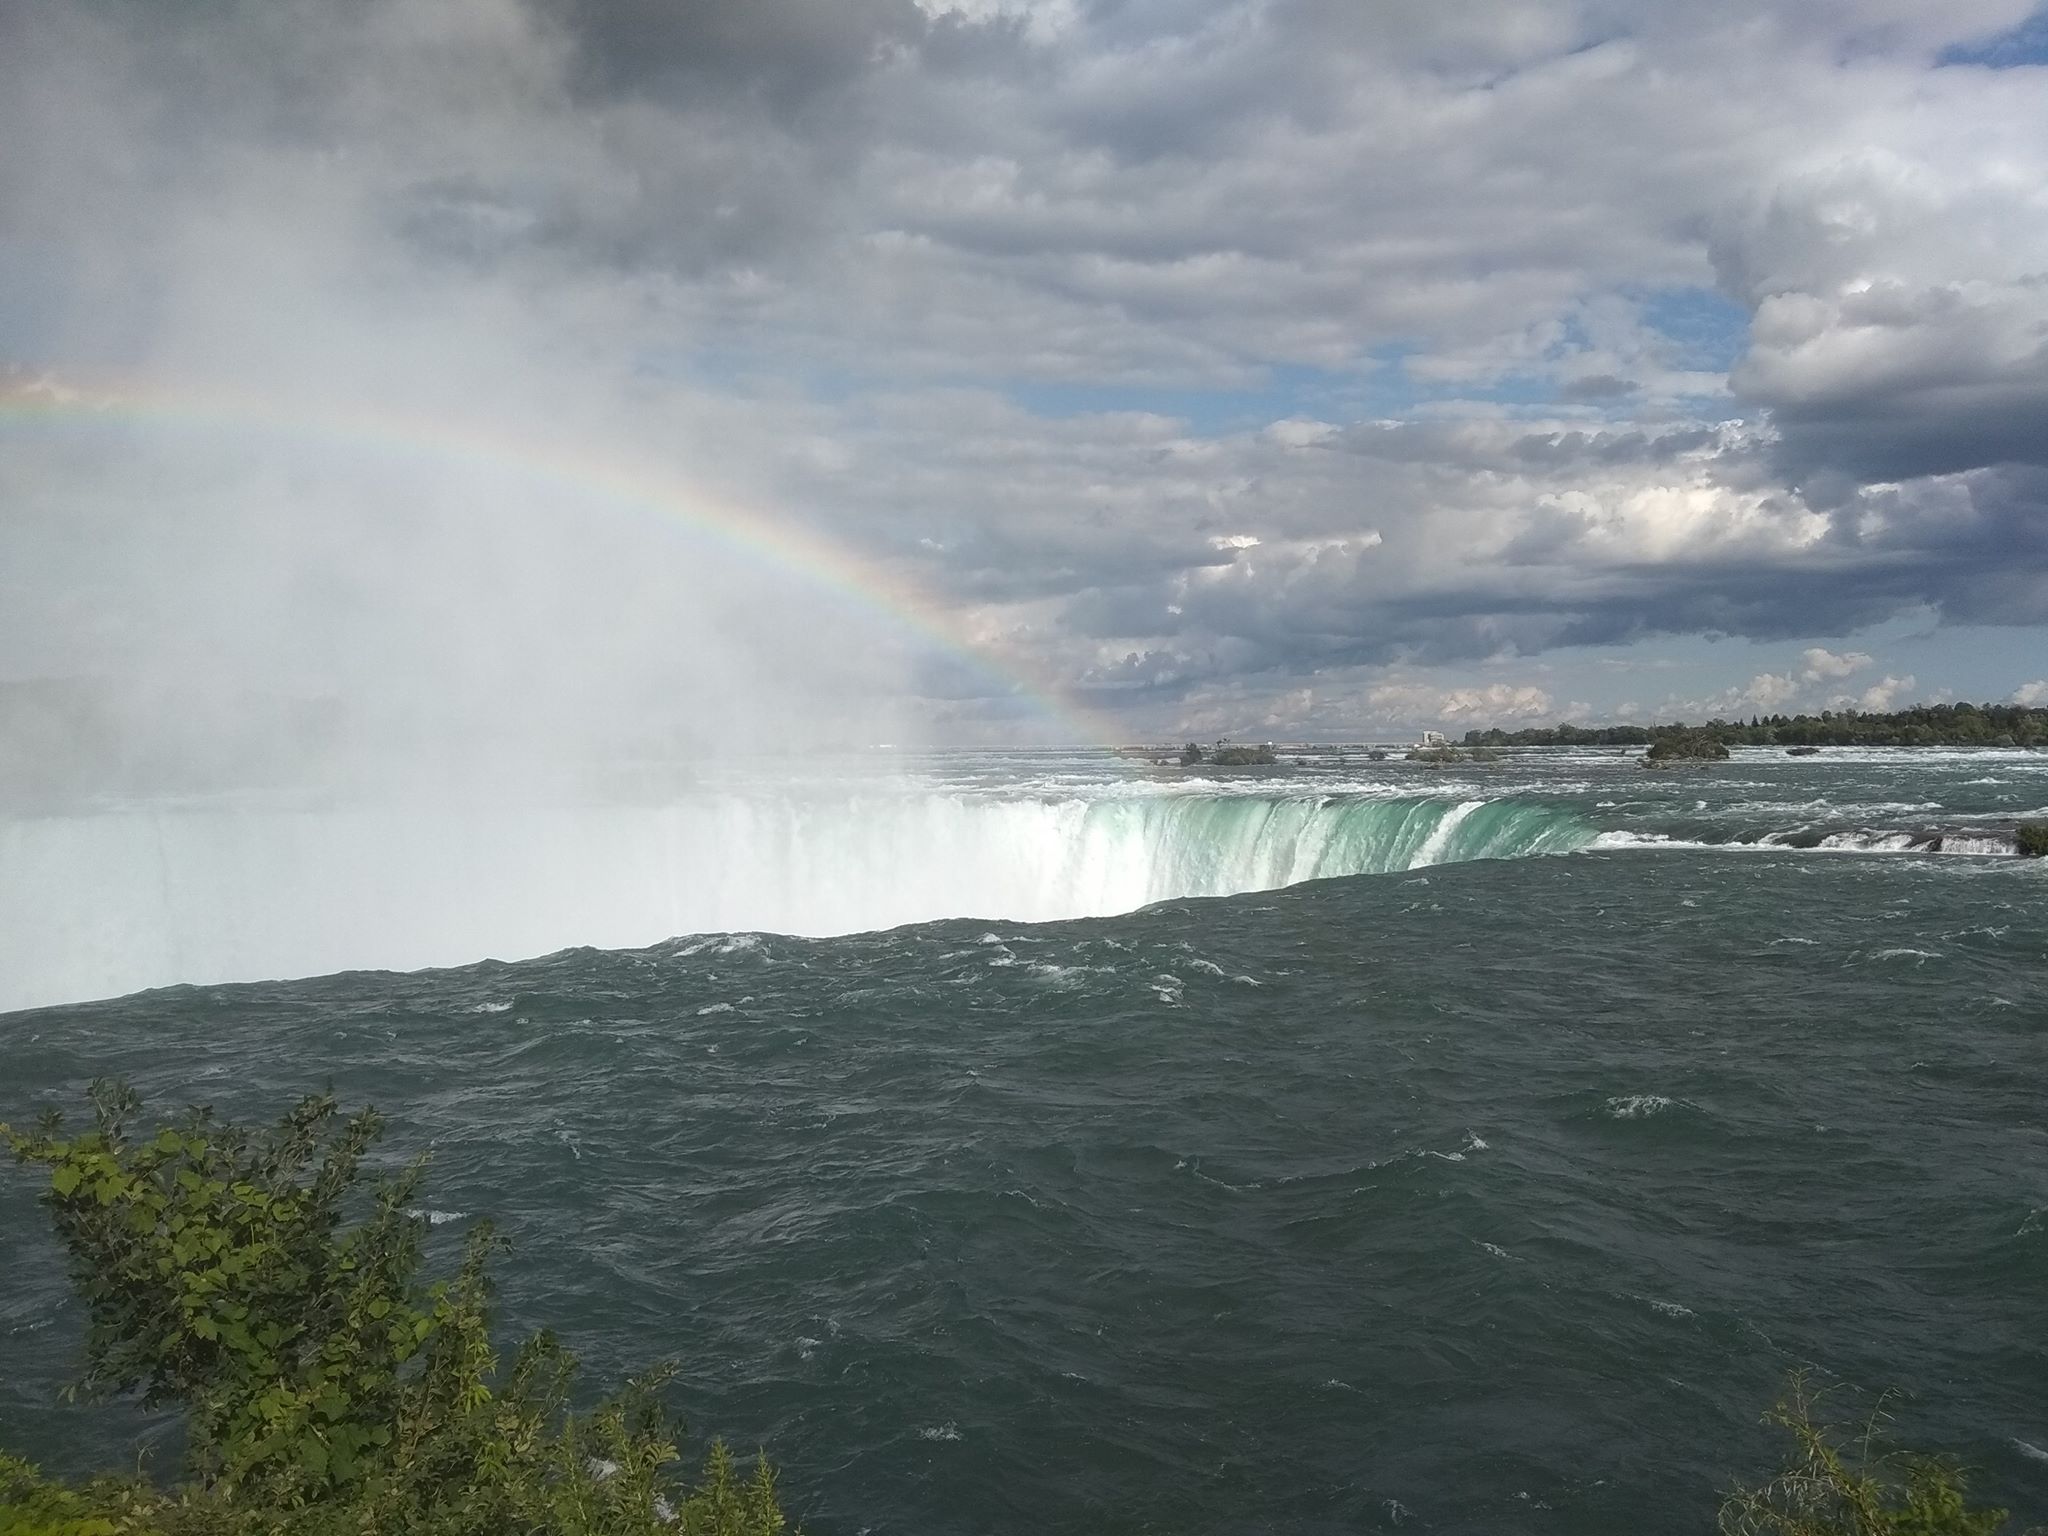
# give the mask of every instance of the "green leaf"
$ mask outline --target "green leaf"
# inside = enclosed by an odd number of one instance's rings
[[[81,1179],[80,1171],[76,1167],[68,1165],[60,1165],[51,1174],[51,1187],[58,1196],[69,1196],[78,1186]]]

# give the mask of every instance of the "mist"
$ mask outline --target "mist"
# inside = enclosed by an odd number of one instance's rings
[[[18,798],[296,787],[405,792],[587,782],[623,760],[816,751],[900,739],[917,647],[836,577],[791,569],[773,553],[781,528],[827,543],[832,509],[758,506],[760,429],[735,441],[713,389],[664,369],[688,341],[646,273],[565,244],[489,249],[494,212],[462,187],[522,178],[562,195],[601,196],[605,175],[573,130],[562,42],[516,5],[227,8],[170,18],[153,8],[12,8],[7,19],[3,194],[22,248],[52,269],[41,302],[12,309],[0,531],[1,790]]]
[[[583,111],[569,38],[528,6],[469,0],[450,6],[6,7],[0,25],[0,187],[10,262],[29,276],[0,321],[0,909],[0,1010],[165,985],[529,955],[573,943],[634,943],[774,912],[711,899],[772,850],[661,830],[661,808],[743,777],[767,797],[814,759],[945,732],[946,699],[919,704],[918,679],[956,678],[939,644],[910,624],[885,551],[840,555],[831,500],[777,505],[771,469],[814,449],[701,371],[704,336],[674,300],[670,261],[629,250],[647,206],[617,162],[632,110]]]

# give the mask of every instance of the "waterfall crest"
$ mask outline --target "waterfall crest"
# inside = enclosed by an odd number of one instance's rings
[[[408,969],[541,954],[568,946],[631,947],[690,932],[760,930],[823,936],[955,916],[1037,921],[1120,913],[1160,900],[1275,888],[1304,880],[1570,849],[1590,841],[1594,832],[1566,810],[1524,801],[1184,793],[1114,797],[1008,797],[937,791],[822,799],[768,794],[708,796],[663,806],[284,810],[134,808],[0,822],[0,1010],[117,995],[151,986],[317,975],[350,968]]]

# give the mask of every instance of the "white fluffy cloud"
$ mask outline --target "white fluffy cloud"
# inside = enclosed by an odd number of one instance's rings
[[[1909,674],[1901,676],[1888,675],[1864,691],[1856,701],[1856,707],[1865,712],[1885,712],[1895,709],[1910,699],[1917,684],[1915,677]]]
[[[1873,659],[1868,653],[1852,651],[1835,653],[1819,646],[1802,651],[1802,680],[1808,683],[1845,677],[1871,666]]]
[[[1540,687],[1504,684],[1442,689],[1416,683],[1391,683],[1373,687],[1366,695],[1366,703],[1377,717],[1395,721],[1439,721],[1458,726],[1487,721],[1530,721],[1554,715],[1553,697]]]

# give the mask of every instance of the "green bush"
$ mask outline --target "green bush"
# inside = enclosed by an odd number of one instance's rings
[[[2035,821],[2020,824],[2016,830],[2016,850],[2022,857],[2048,857],[2048,821]]]
[[[0,1536],[120,1536],[124,1533],[152,1534],[162,1529],[148,1518],[157,1498],[148,1492],[107,1482],[79,1492],[45,1483],[28,1463],[0,1454]]]
[[[1945,1459],[1881,1450],[1883,1417],[1874,1417],[1852,1440],[1837,1428],[1815,1421],[1815,1401],[1802,1378],[1794,1376],[1786,1394],[1766,1418],[1788,1432],[1794,1444],[1786,1465],[1775,1478],[1758,1488],[1734,1492],[1724,1504],[1718,1525],[1724,1536],[1995,1536],[2008,1522],[2005,1510],[1970,1506],[1964,1473]]]
[[[1665,762],[1691,760],[1725,760],[1731,756],[1728,746],[1716,736],[1700,732],[1680,732],[1661,736],[1651,744],[1644,756],[1646,762]]]
[[[657,1371],[585,1414],[570,1410],[575,1362],[548,1333],[530,1340],[502,1374],[490,1340],[488,1260],[499,1244],[486,1223],[475,1232],[454,1275],[426,1284],[419,1279],[425,1221],[412,1213],[425,1163],[364,1187],[361,1161],[384,1127],[372,1110],[342,1119],[332,1098],[307,1098],[269,1132],[250,1133],[198,1111],[143,1138],[128,1132],[139,1103],[123,1086],[93,1085],[94,1128],[70,1136],[54,1114],[28,1134],[0,1125],[18,1159],[50,1170],[44,1196],[90,1314],[84,1389],[97,1395],[138,1391],[146,1403],[184,1407],[190,1427],[186,1486],[170,1496],[123,1484],[54,1490],[11,1462],[0,1485],[0,1536],[20,1531],[257,1532],[288,1518],[292,1531],[478,1536],[500,1532],[775,1536],[785,1525],[765,1459],[746,1477],[718,1444],[694,1490],[673,1479],[677,1435],[658,1402],[668,1372]]]

